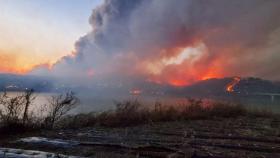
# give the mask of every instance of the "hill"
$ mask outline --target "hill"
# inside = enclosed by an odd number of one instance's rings
[[[34,89],[38,92],[45,92],[50,91],[54,88],[53,84],[53,80],[51,78],[39,77],[40,76],[24,75],[6,74],[0,74],[0,91],[23,91],[27,89]]]
[[[245,78],[233,77],[227,77],[229,78],[225,78],[217,79],[217,78],[200,81],[192,85],[188,86],[175,88],[169,90],[169,93],[178,95],[195,96],[205,97],[214,96],[219,96],[238,95],[240,96],[253,95],[271,93],[275,93],[280,94],[280,87],[279,83],[252,77]]]

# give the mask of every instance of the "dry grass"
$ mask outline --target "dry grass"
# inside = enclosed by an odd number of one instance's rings
[[[91,126],[121,127],[133,126],[141,124],[153,123],[157,122],[176,121],[188,120],[201,119],[209,119],[217,117],[222,117],[226,118],[242,116],[247,115],[248,111],[242,105],[217,102],[214,102],[209,105],[205,106],[201,100],[190,99],[188,102],[182,105],[174,106],[164,106],[160,103],[156,103],[153,108],[149,108],[145,106],[136,100],[128,101],[117,102],[115,110],[108,111],[100,113],[96,113],[80,114],[66,117],[59,122],[59,126],[63,128],[77,128]]]
[[[0,111],[0,120],[2,121],[0,125],[0,133],[8,133],[12,134],[13,131],[19,132],[33,130],[56,128],[76,128],[97,126],[116,127],[123,127],[160,122],[189,120],[202,119],[210,119],[218,117],[229,118],[241,116],[262,117],[268,117],[273,115],[271,113],[260,111],[249,111],[243,106],[238,104],[218,102],[213,102],[206,104],[203,101],[194,99],[189,99],[186,103],[179,105],[174,105],[168,106],[161,103],[157,102],[151,107],[146,106],[137,100],[130,100],[118,102],[115,103],[115,109],[99,113],[92,112],[85,114],[67,115],[69,111],[75,107],[78,102],[78,98],[75,97],[73,93],[67,93],[64,95],[55,96],[50,100],[47,113],[47,116],[36,117],[32,116],[32,112],[26,111],[23,115],[21,109],[26,109],[27,102],[31,104],[32,99],[28,102],[25,97],[28,93],[25,93],[26,95],[22,95],[11,98],[4,96],[0,97],[1,104],[4,110]]]

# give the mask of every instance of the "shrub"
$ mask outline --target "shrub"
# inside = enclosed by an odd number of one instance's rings
[[[29,107],[31,103],[35,98],[33,95],[34,90],[29,90],[21,94],[19,94],[15,96],[8,96],[6,92],[5,92],[1,95],[0,96],[0,103],[1,107],[0,114],[0,119],[1,123],[0,130],[1,133],[10,133],[16,131],[18,131],[17,132],[35,128],[35,124],[31,123],[33,121],[29,120],[28,114],[29,112]]]
[[[94,112],[89,112],[91,113],[82,113],[74,115],[69,115],[64,117],[59,121],[57,123],[57,127],[60,128],[74,128],[87,127],[96,125],[96,115],[98,115]]]
[[[48,109],[47,116],[44,121],[45,127],[48,128],[53,128],[56,122],[58,121],[64,116],[71,110],[75,108],[78,104],[79,103],[79,99],[77,98],[73,92],[68,92],[65,94],[61,94],[57,96],[52,96],[50,100],[49,101],[49,105]]]
[[[204,106],[203,107],[203,103],[202,100],[198,99],[199,100],[195,99],[188,99],[188,102],[184,105],[182,106],[184,107],[183,112],[183,117],[186,119],[197,119],[206,118],[208,116],[207,113],[209,110],[209,108]]]
[[[36,112],[29,110],[30,106],[36,98],[32,89],[27,91],[19,94],[15,96],[8,96],[6,92],[0,95],[0,130],[1,134],[5,133],[6,134],[11,134],[14,132],[19,132],[32,130],[44,128],[53,128],[56,122],[66,115],[71,109],[75,108],[79,101],[77,97],[71,92],[70,92],[56,96],[53,96],[50,100],[48,105],[46,105],[45,110],[42,105],[41,113],[47,113],[47,116],[42,115],[37,117],[34,113]]]
[[[239,104],[235,104],[225,103],[218,102],[214,103],[210,110],[210,115],[216,117],[235,117],[248,114],[247,113],[247,111],[243,105]]]
[[[216,117],[235,117],[247,114],[246,110],[243,106],[239,105],[225,103],[219,102],[214,102],[211,104],[206,106],[201,100],[189,99],[185,104],[176,106],[165,106],[158,102],[156,102],[153,109],[143,105],[137,100],[129,100],[115,103],[116,107],[115,110],[112,110],[99,113],[80,114],[66,117],[63,121],[60,121],[60,125],[65,128],[69,127],[74,128],[90,126],[95,126],[120,127],[133,126],[141,124],[152,123],[156,122],[177,121],[183,120],[204,119],[210,119]]]
[[[174,121],[198,119],[210,119],[216,117],[237,117],[241,115],[257,116],[260,114],[255,114],[246,110],[244,106],[237,104],[218,102],[213,102],[207,105],[202,100],[196,99],[189,99],[185,104],[168,106],[158,102],[154,103],[154,108],[149,107],[142,104],[137,100],[130,100],[118,102],[115,102],[115,109],[99,113],[95,113],[93,112],[85,114],[68,115],[70,111],[76,107],[79,103],[79,100],[72,91],[70,92],[51,97],[48,104],[46,106],[42,111],[46,115],[35,116],[34,111],[30,111],[29,108],[35,98],[33,94],[34,91],[29,91],[14,97],[8,97],[6,93],[2,94],[0,97],[0,106],[1,104],[0,116],[2,127],[5,131],[46,128],[51,129],[55,127],[58,128],[76,128],[94,126],[123,127],[149,123],[170,121]]]
[[[105,126],[129,126],[137,124],[140,124],[148,122],[148,118],[149,112],[138,100],[132,100],[134,101],[129,101],[115,102],[116,109],[112,111],[103,112],[99,114],[96,116],[96,120],[97,124]]]
[[[24,98],[22,95],[20,95],[13,97],[8,97],[7,93],[6,92],[0,96],[0,102],[2,106],[1,109],[0,114],[1,122],[4,124],[15,124],[20,123],[21,117],[21,113],[23,108]]]

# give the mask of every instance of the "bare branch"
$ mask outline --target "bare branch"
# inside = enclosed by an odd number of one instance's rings
[[[66,92],[68,93],[57,95],[59,96],[52,96],[49,101],[49,111],[50,109],[48,116],[45,121],[47,127],[53,128],[55,123],[68,113],[69,111],[73,109],[79,104],[79,100],[75,95],[73,92]]]

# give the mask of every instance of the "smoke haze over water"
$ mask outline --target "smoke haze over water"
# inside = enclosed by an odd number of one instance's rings
[[[101,83],[124,84],[130,82],[147,81],[175,85],[187,85],[199,80],[215,77],[234,76],[255,76],[279,81],[280,77],[278,72],[280,57],[280,0],[236,0],[232,1],[210,0],[105,0],[103,4],[94,9],[89,19],[92,30],[76,42],[75,51],[72,56],[66,56],[56,63],[50,71],[43,67],[35,69],[30,73],[39,75],[48,74],[69,81],[79,83]]]

